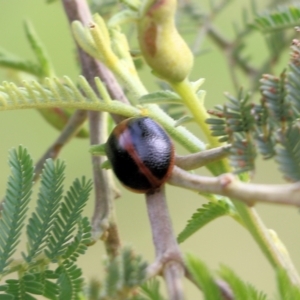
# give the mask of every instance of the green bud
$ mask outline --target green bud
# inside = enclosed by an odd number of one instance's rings
[[[193,65],[193,55],[188,46],[178,32],[174,20],[176,9],[177,0],[152,0],[147,3],[138,22],[138,26],[139,42],[141,50],[145,59],[149,65],[158,76],[168,81],[172,81],[179,82],[184,80],[188,76]]]

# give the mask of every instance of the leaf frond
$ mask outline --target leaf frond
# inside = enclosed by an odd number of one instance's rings
[[[32,190],[32,184],[34,169],[32,160],[26,149],[20,145],[18,149],[14,149],[10,152],[9,165],[12,173],[8,180],[5,198],[3,205],[2,215],[0,221],[0,273],[3,272],[10,262],[10,258],[15,251],[18,244],[29,203]]]
[[[19,279],[14,279],[6,280],[5,285],[4,284],[6,295],[11,296],[12,296],[12,299],[26,299],[31,300],[38,299],[33,296],[34,295],[42,295],[43,293],[43,287],[41,283],[37,281],[35,276],[31,274],[26,274],[28,275],[25,275]],[[2,299],[2,294],[0,294],[0,298]]]
[[[224,298],[222,297],[219,289],[209,270],[205,264],[193,255],[189,254],[188,253],[185,257],[185,259],[186,265],[188,270],[191,274],[196,283],[201,289],[205,298],[203,299],[208,300],[220,300]]]
[[[139,99],[139,103],[144,104],[154,103],[161,104],[169,103],[178,104],[182,104],[182,101],[178,94],[174,92],[167,90],[163,90],[165,91],[159,91],[148,94],[143,96]]]
[[[78,296],[81,291],[82,291],[83,285],[83,281],[81,269],[79,269],[76,265],[72,264],[64,263],[56,270],[56,273],[60,275],[59,276],[57,283],[60,288],[59,287],[59,292],[58,299],[61,300],[67,299],[74,300],[78,300]]]
[[[54,72],[51,61],[44,46],[35,31],[34,28],[28,20],[24,22],[24,28],[26,35],[28,41],[37,59],[39,64],[39,68],[41,69],[41,77],[51,76],[54,75]]]
[[[77,179],[75,180],[61,203],[59,211],[53,223],[53,226],[49,234],[50,236],[47,241],[47,249],[44,251],[51,261],[59,256],[64,254],[67,248],[67,242],[72,238],[72,234],[76,226],[77,221],[80,216],[85,205],[88,199],[92,186],[91,180],[87,181],[84,177],[81,180]]]
[[[46,245],[46,240],[50,231],[52,230],[53,223],[61,200],[62,199],[65,164],[59,160],[55,162],[49,158],[45,163],[45,165],[41,177],[41,183],[38,197],[36,210],[32,214],[28,221],[27,229],[28,245],[28,253],[23,255],[26,261],[29,263],[41,252]]]
[[[91,228],[90,223],[87,217],[84,217],[78,221],[78,229],[77,233],[74,237],[73,241],[69,244],[62,258],[69,261],[75,262],[79,256],[84,254],[87,249],[87,245],[92,242],[91,241]]]
[[[285,71],[281,73],[280,77],[269,75],[264,75],[262,79],[260,80],[261,84],[260,88],[262,97],[261,101],[266,104],[266,107],[268,111],[268,115],[270,118],[269,122],[272,122],[276,124],[281,124],[279,123],[284,122],[291,123],[295,117],[291,102],[286,97],[287,92],[285,87],[286,81],[286,76]]]
[[[183,242],[192,235],[210,222],[221,216],[229,215],[231,210],[229,204],[224,201],[220,200],[216,203],[210,202],[206,204],[205,204],[194,213],[186,226],[180,234],[179,234],[177,239],[179,243]]]
[[[106,271],[107,274],[102,287],[100,299],[126,299],[131,296],[135,294],[139,286],[145,281],[146,277],[146,272],[147,264],[140,256],[135,254],[130,247],[126,247],[122,250],[120,255],[107,262]]]
[[[298,115],[299,117],[300,107],[300,98],[299,94],[300,86],[300,78],[299,80],[300,72],[300,41],[295,39],[292,44],[291,49],[289,68],[289,73],[288,71],[287,78],[286,87],[287,93],[286,100],[291,103],[291,105],[297,109]]]
[[[291,5],[280,6],[275,10],[271,12],[266,12],[259,15],[255,18],[253,26],[260,31],[264,33],[268,33],[276,31],[284,30],[289,28],[293,28],[299,24],[300,12],[300,6],[295,4]]]
[[[300,143],[299,139],[300,129],[299,124],[296,124],[289,127],[286,131],[278,133],[279,143],[276,147],[276,154],[275,160],[279,165],[279,169],[284,175],[287,180],[295,182],[300,180]]]
[[[62,82],[59,78],[45,78],[45,84],[43,85],[36,81],[23,81],[23,87],[19,87],[11,82],[3,82],[0,88],[0,111],[9,110],[26,109],[33,108],[40,109],[57,107],[83,109],[101,111],[105,111],[111,113],[118,113],[122,112],[122,115],[130,117],[135,116],[140,114],[139,109],[125,104],[118,101],[112,101],[106,102],[101,100],[95,93],[84,77],[80,76],[78,80],[79,86],[78,86],[68,77],[64,77]],[[99,78],[95,78],[96,87],[99,83]],[[83,96],[82,91],[83,91],[86,96]],[[101,90],[98,91],[101,95]]]
[[[145,299],[154,300],[162,300],[166,299],[160,294],[160,282],[156,279],[151,279],[146,282],[147,283],[142,284],[140,288],[142,292],[142,295],[148,297]]]
[[[212,115],[216,117],[212,118],[208,118],[206,121],[210,126],[213,136],[220,136],[219,142],[229,141],[231,144],[229,160],[232,166],[233,166],[236,173],[245,172],[253,170],[255,166],[254,164],[256,156],[255,145],[253,140],[251,134],[255,127],[255,120],[252,114],[253,104],[249,102],[250,98],[250,94],[248,93],[244,94],[242,89],[237,97],[227,94],[225,95],[229,101],[224,106],[218,105],[215,111],[208,111]]]
[[[0,48],[0,67],[2,67],[9,68],[14,70],[21,71],[31,74],[35,76],[40,77],[42,76],[42,71],[39,65],[33,62],[19,57],[2,48]]]
[[[279,296],[279,299],[283,300],[286,299],[300,299],[300,290],[297,286],[292,284],[290,280],[286,271],[287,270],[280,269],[278,270],[277,271],[277,284]]]
[[[255,287],[250,284],[246,283],[240,279],[240,277],[234,273],[231,269],[225,266],[221,266],[220,271],[219,270],[220,275],[229,285],[231,289],[234,296],[234,299],[253,300],[267,300],[267,298],[266,294],[255,289]]]

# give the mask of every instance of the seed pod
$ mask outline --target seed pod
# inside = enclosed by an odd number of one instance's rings
[[[122,184],[133,192],[142,193],[153,192],[166,182],[172,171],[174,164],[174,147],[172,141],[162,127],[150,118],[145,117],[139,118],[132,118],[125,120],[116,126],[109,137],[105,148],[107,156],[112,166],[113,171]]]
[[[148,2],[138,23],[138,37],[141,50],[146,61],[158,76],[168,81],[180,82],[184,80],[189,74],[193,65],[193,56],[191,51],[188,46],[178,32],[174,20],[177,2],[176,0],[153,0]]]

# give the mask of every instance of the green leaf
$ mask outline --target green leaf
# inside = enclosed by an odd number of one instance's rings
[[[236,275],[232,270],[225,266],[221,266],[220,272],[219,272],[221,276],[229,285],[233,293],[233,298],[237,300],[267,300],[267,298],[266,294],[256,290],[256,288],[249,284],[242,281],[239,276]],[[288,299],[293,299],[291,298],[285,298]]]
[[[57,257],[64,254],[68,247],[67,243],[70,239],[78,221],[89,196],[89,194],[92,188],[92,184],[90,180],[88,182],[83,176],[81,180],[77,179],[75,180],[64,198],[64,200],[61,204],[59,212],[56,216],[53,225],[51,232],[48,234],[50,235],[47,242],[47,248],[45,252],[49,259],[53,260]]]
[[[12,173],[8,180],[5,198],[3,205],[2,216],[0,220],[0,273],[3,272],[10,262],[11,257],[15,251],[18,244],[26,214],[32,191],[32,184],[34,169],[32,160],[26,149],[21,146],[17,149],[10,151],[9,165]]]
[[[204,295],[204,299],[207,300],[222,300],[223,298],[220,293],[220,291],[213,278],[210,272],[204,263],[197,258],[191,254],[187,254],[185,257],[185,260],[188,271],[190,272],[193,278],[196,283],[201,289]]]
[[[24,27],[27,39],[28,40],[35,55],[39,63],[39,65],[42,71],[41,77],[52,76],[54,76],[54,71],[50,59],[44,46],[37,35],[32,25],[29,21],[25,21],[24,23]]]
[[[3,67],[25,72],[31,74],[35,76],[40,77],[42,76],[42,71],[39,65],[28,60],[20,58],[17,56],[9,52],[2,48],[0,48],[0,66]]]
[[[183,125],[184,125],[193,121],[194,121],[194,118],[191,116],[184,116],[179,119],[177,120],[176,121],[174,126],[177,127]]]
[[[58,78],[44,78],[45,85],[41,85],[38,81],[23,81],[23,87],[18,87],[13,83],[3,82],[0,86],[0,110],[8,110],[32,108],[40,109],[57,107],[64,108],[74,108],[91,110],[106,111],[112,113],[121,114],[128,117],[136,116],[140,114],[140,110],[132,106],[116,101],[105,102],[100,99],[83,76],[78,77],[78,87],[70,78],[65,76],[62,80]],[[99,79],[95,78],[97,88]],[[99,89],[98,93],[104,92]],[[84,92],[85,96],[81,93]]]
[[[94,145],[90,146],[89,151],[92,155],[97,156],[97,155],[102,156],[106,156],[105,145],[106,144],[97,144],[99,145]]]
[[[279,269],[277,272],[277,283],[279,295],[280,298],[278,298],[282,300],[291,299],[300,299],[300,291],[299,287],[291,283],[291,281],[285,269]]]
[[[286,98],[287,91],[286,88],[286,82],[287,80],[286,75],[284,70],[279,77],[274,76],[265,74],[260,81],[261,85],[260,90],[263,97],[261,101],[264,103],[268,111],[270,119],[276,123],[281,125],[280,122],[291,122],[295,118],[293,110],[291,101]]]
[[[153,104],[151,103],[164,104],[168,103],[177,104],[182,104],[182,101],[178,94],[174,92],[167,90],[163,90],[165,91],[159,91],[148,94],[143,96],[139,99],[139,103],[142,104]]]
[[[149,280],[145,283],[141,285],[141,287],[142,295],[147,297],[147,300],[162,300],[166,299],[160,294],[160,282],[156,279],[155,278]]]
[[[14,297],[11,299],[30,300],[34,300],[37,299],[30,294],[41,295],[42,295],[43,288],[41,283],[37,282],[35,276],[30,275],[26,275],[18,279],[16,279],[6,280],[6,292],[8,295],[12,295]],[[0,293],[0,299],[2,299],[2,295]]]
[[[130,22],[135,21],[138,19],[138,15],[136,11],[134,11],[131,9],[124,9],[117,13],[113,15],[113,16],[108,22],[108,27],[114,27],[119,26],[125,23],[129,23]]]
[[[223,216],[228,215],[231,213],[231,209],[228,203],[223,200],[219,200],[217,203],[209,202],[208,204],[204,204],[201,208],[197,210],[197,212],[193,214],[191,219],[188,222],[188,223],[184,229],[179,235],[177,239],[179,243],[183,242],[184,241],[189,237],[200,229],[207,224],[217,218]]]
[[[84,217],[78,221],[78,231],[71,243],[70,242],[63,256],[63,259],[70,261],[75,262],[80,255],[84,254],[87,249],[87,245],[91,243],[91,228],[90,223],[87,217]]]
[[[46,270],[38,273],[34,273],[35,278],[36,282],[38,282],[42,284],[42,295],[47,298],[52,300],[56,300],[59,292],[59,287],[56,282],[51,281],[53,280],[57,280],[58,278],[58,274],[51,270]]]
[[[195,92],[198,92],[199,88],[201,87],[205,80],[204,78],[201,78],[195,81],[190,83],[192,86]]]
[[[41,183],[38,197],[36,210],[32,214],[28,221],[27,229],[28,243],[28,253],[26,256],[23,252],[24,259],[28,262],[32,261],[42,250],[46,246],[46,242],[49,233],[52,229],[53,223],[62,198],[63,190],[63,182],[64,178],[65,164],[59,160],[55,162],[51,159],[47,159],[45,163],[43,171],[41,175]]]
[[[230,155],[229,154],[230,163],[234,168],[235,173],[239,173],[251,171],[255,169],[256,146],[252,138],[251,134],[256,128],[257,122],[253,115],[253,104],[249,102],[250,98],[250,93],[245,93],[241,89],[236,97],[226,93],[226,96],[229,101],[223,106],[219,105],[215,106],[216,111],[211,110],[208,112],[218,118],[210,118],[206,120],[206,123],[211,124],[210,128],[212,132],[212,136],[220,136],[219,142],[228,141],[232,143],[229,151]]]
[[[101,295],[100,299],[119,299],[117,295],[121,295],[124,297],[121,299],[129,299],[129,296],[145,281],[146,277],[146,272],[147,264],[141,257],[133,252],[131,248],[125,247],[121,252],[119,256],[115,257],[111,260],[106,262],[106,277],[103,282],[103,286],[101,291]]]
[[[3,300],[14,300],[14,296],[9,294],[0,294],[0,299]]]
[[[140,283],[144,281],[146,277],[146,273],[147,263],[143,260],[141,256],[135,254],[131,248],[129,247],[125,247],[121,253],[121,260],[122,264],[121,267],[123,274],[123,284],[127,287],[132,288],[137,287]]]
[[[101,165],[101,168],[104,169],[109,170],[107,169],[112,169],[111,162],[108,160],[104,161]]]
[[[297,124],[286,129],[285,134],[281,136],[280,141],[280,145],[277,145],[276,150],[276,154],[275,160],[279,165],[279,169],[289,181],[293,181],[295,182],[300,180],[300,143],[299,139],[300,129]]]
[[[264,33],[268,33],[283,30],[290,28],[294,28],[294,27],[299,25],[300,11],[300,6],[295,4],[296,5],[291,5],[279,6],[276,11],[269,12],[269,11],[259,15],[255,18],[254,24],[252,24],[253,27]]]
[[[120,2],[125,4],[127,6],[133,10],[138,11],[141,5],[141,1],[137,0],[121,0]]]
[[[59,273],[59,278],[57,282],[57,284],[59,287],[59,294],[58,299],[61,300],[76,300],[78,299],[78,295],[81,291],[83,286],[83,278],[81,277],[82,273],[80,269],[75,265],[62,264],[56,271],[58,275]]]

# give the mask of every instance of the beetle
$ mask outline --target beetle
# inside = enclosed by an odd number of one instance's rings
[[[149,117],[135,117],[124,120],[115,127],[108,139],[105,146],[105,150],[114,172],[116,176],[123,185],[130,190],[137,193],[148,193],[154,192],[166,182],[172,171],[174,166],[174,146],[169,136],[161,126]]]

